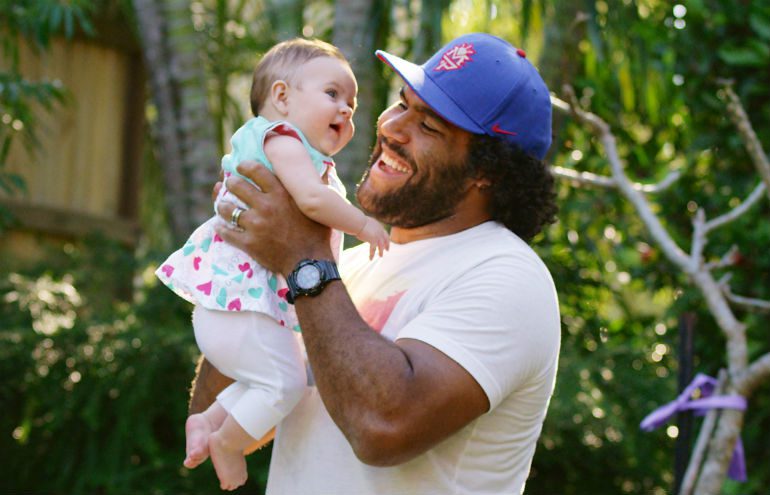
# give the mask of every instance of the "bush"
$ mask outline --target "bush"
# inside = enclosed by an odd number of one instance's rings
[[[190,472],[180,464],[184,457],[184,429],[189,387],[198,353],[190,326],[190,306],[154,280],[152,257],[138,261],[130,251],[100,239],[91,239],[78,246],[69,245],[47,258],[47,266],[0,276],[0,321],[0,372],[3,376],[0,401],[6,408],[0,418],[0,447],[4,460],[0,465],[0,493],[70,494],[219,493],[218,481],[210,463]],[[265,449],[249,458],[250,479],[243,492],[256,493],[264,490],[270,449]]]

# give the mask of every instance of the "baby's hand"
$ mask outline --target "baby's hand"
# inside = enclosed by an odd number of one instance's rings
[[[381,224],[372,218],[367,216],[366,221],[362,229],[356,236],[359,239],[370,244],[370,260],[373,259],[375,252],[379,252],[379,255],[382,256],[384,251],[389,249],[389,236]]]

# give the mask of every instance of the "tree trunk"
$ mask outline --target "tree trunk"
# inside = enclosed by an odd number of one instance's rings
[[[450,4],[450,0],[422,0],[419,16],[419,30],[414,40],[412,60],[416,63],[423,64],[437,50],[443,45],[442,38],[442,18],[445,11]]]
[[[384,34],[388,29],[387,19],[390,2],[374,2],[370,0],[338,0],[335,4],[335,13],[333,43],[342,51],[349,60],[358,81],[359,90],[358,99],[358,107],[354,115],[356,134],[353,140],[335,158],[338,175],[348,188],[357,183],[368,162],[375,133],[378,111],[384,104],[387,93],[387,86],[383,78],[380,63],[373,54],[375,50],[384,40]]]
[[[582,10],[582,2],[558,2],[556,6],[551,10],[549,19],[545,23],[544,46],[548,48],[543,51],[537,65],[550,90],[555,93],[561,93],[561,87],[574,81],[581,59],[578,55],[578,44],[585,35],[586,15]],[[566,115],[554,111],[552,126],[555,143],[559,141],[559,137],[565,125]],[[559,145],[553,145],[545,161],[550,161],[551,156],[559,149]]]
[[[168,0],[162,3],[146,0],[133,0],[149,74],[152,96],[158,115],[155,130],[160,165],[163,169],[167,205],[173,237],[178,242],[186,238],[195,227],[212,215],[211,188],[218,175],[218,163],[215,128],[210,118],[201,50],[202,46],[201,34],[194,30],[188,0]]]
[[[272,25],[274,38],[279,41],[287,40],[297,36],[302,31],[304,3],[302,0],[270,0],[269,5],[268,14]]]
[[[718,424],[708,446],[708,453],[697,480],[693,494],[701,495],[719,495],[722,491],[722,487],[726,478],[728,469],[735,445],[743,425],[744,411],[725,409],[719,416]],[[736,392],[728,388],[727,395]]]

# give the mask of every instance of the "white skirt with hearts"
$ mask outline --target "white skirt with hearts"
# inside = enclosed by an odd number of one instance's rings
[[[215,310],[228,311],[253,311],[267,314],[284,326],[299,331],[299,327],[294,307],[285,300],[288,288],[284,278],[269,271],[254,261],[249,255],[225,242],[216,234],[214,227],[217,222],[225,222],[220,217],[214,216],[195,230],[183,247],[172,254],[163,262],[155,273],[162,282],[181,297],[196,305]]]

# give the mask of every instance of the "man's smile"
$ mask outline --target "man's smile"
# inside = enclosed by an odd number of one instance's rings
[[[369,175],[374,175],[383,180],[400,180],[412,175],[413,168],[401,155],[397,150],[393,150],[383,143],[378,145],[379,155],[372,165],[369,171]]]
[[[388,171],[399,172],[397,173],[408,174],[410,171],[410,167],[402,162],[394,156],[388,154],[386,150],[385,149],[379,158],[378,163],[380,167],[386,167]]]

